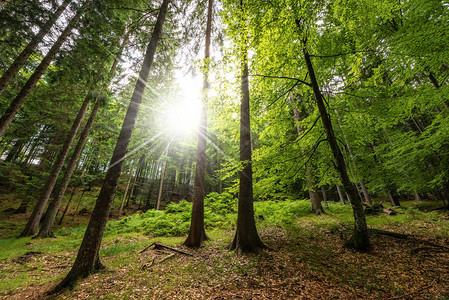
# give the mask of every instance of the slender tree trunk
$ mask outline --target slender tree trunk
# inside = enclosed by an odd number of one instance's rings
[[[187,238],[184,242],[184,245],[191,247],[200,247],[207,238],[204,226],[204,208],[205,186],[206,169],[207,159],[206,153],[207,141],[207,117],[205,107],[205,103],[208,99],[206,94],[209,87],[209,67],[211,35],[212,21],[213,0],[209,0],[208,5],[206,30],[205,49],[205,55],[204,62],[205,66],[203,86],[202,90],[203,94],[203,102],[201,110],[198,137],[198,143],[196,155],[196,166],[194,186],[194,191],[190,230]]]
[[[72,192],[66,206],[60,219],[58,223],[58,225],[61,225],[65,216],[67,212],[71,202],[74,196],[77,189],[76,187],[74,188],[73,188]]]
[[[12,121],[19,110],[25,102],[48,67],[55,56],[58,52],[62,45],[66,40],[79,21],[84,10],[89,4],[93,0],[86,0],[83,6],[83,8],[78,11],[76,15],[72,18],[44,58],[18,94],[0,119],[0,137],[2,136]]]
[[[49,237],[53,237],[54,235],[52,231],[54,222],[64,195],[74,171],[77,163],[84,147],[93,124],[96,116],[100,108],[100,102],[101,101],[97,100],[95,105],[92,110],[89,118],[80,136],[71,158],[67,166],[63,177],[59,185],[54,194],[53,199],[50,203],[45,217],[40,230],[37,237],[42,238]]]
[[[338,145],[333,129],[331,121],[326,109],[314,71],[310,57],[305,47],[305,40],[304,43],[303,53],[316,101],[327,137],[328,143],[332,151],[334,158],[334,163],[345,191],[348,193],[353,210],[354,220],[354,232],[350,241],[346,244],[358,250],[366,249],[369,245],[369,239],[365,216],[362,203],[356,190],[350,181],[347,173],[346,166],[342,153]],[[297,19],[297,26],[301,29],[300,21]]]
[[[41,195],[24,230],[21,234],[21,237],[33,235],[37,234],[39,223],[50,196],[56,183],[57,179],[62,168],[67,155],[74,140],[78,130],[81,125],[83,119],[90,101],[90,97],[86,97],[79,111],[77,116],[74,121],[72,127],[56,160],[54,164],[51,172],[48,177],[45,185],[41,192]]]
[[[343,204],[345,204],[345,202],[343,194],[339,185],[337,184],[336,186],[340,201]]]
[[[364,198],[367,205],[372,206],[372,202],[367,190],[367,189],[358,169],[355,159],[355,155],[353,153],[348,140],[341,124],[337,121],[337,123],[338,123],[344,138],[346,145],[347,148],[350,155],[353,167],[356,175],[359,180]],[[337,109],[336,112],[338,113]]]
[[[99,250],[109,214],[111,210],[115,193],[125,157],[129,144],[145,89],[149,74],[153,61],[159,39],[162,33],[162,28],[167,10],[170,0],[163,0],[153,32],[150,42],[147,48],[141,71],[132,96],[118,140],[111,159],[110,166],[106,174],[104,182],[97,200],[75,261],[71,269],[67,275],[53,290],[54,293],[68,286],[81,277],[86,277],[96,269],[101,267],[99,259]]]
[[[241,82],[240,129],[240,161],[243,165],[243,169],[240,172],[240,176],[238,210],[236,233],[232,242],[229,246],[229,249],[238,251],[236,253],[252,252],[256,252],[260,249],[266,247],[261,240],[258,234],[254,217],[253,197],[252,174],[252,163],[250,115],[249,73],[248,69],[247,36],[246,28],[242,28],[241,36],[242,42],[241,56],[242,56],[241,64],[242,70]],[[242,24],[246,21],[244,17],[244,13],[243,1],[240,0],[241,11],[242,15]]]
[[[327,196],[326,190],[324,185],[323,184],[320,188],[322,193],[323,201],[323,202],[327,202],[328,201]]]
[[[160,183],[157,201],[156,204],[156,210],[160,210],[160,205],[162,197],[163,188],[165,175],[166,171],[166,163],[167,165],[166,157],[163,162],[161,174]],[[166,148],[164,154],[164,156],[167,156],[168,154],[170,143],[169,143]]]
[[[129,188],[132,177],[132,172],[133,170],[131,168],[129,179],[126,186],[123,197],[121,203],[118,213],[118,218],[119,220],[122,214],[125,201]]]
[[[0,79],[0,95],[2,94],[13,78],[15,76],[25,63],[26,61],[36,48],[38,44],[42,41],[44,36],[47,34],[58,19],[62,13],[73,0],[65,0],[56,10],[53,14],[50,15],[50,19],[45,23],[39,31],[32,39],[11,65],[5,72]],[[9,1],[0,0],[0,9],[3,4]]]

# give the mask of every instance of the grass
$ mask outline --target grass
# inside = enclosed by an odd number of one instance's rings
[[[184,249],[195,255],[191,257],[160,250],[140,251],[155,241],[178,248],[185,238],[189,223],[190,204],[186,202],[170,206],[163,212],[149,211],[109,222],[103,240],[100,256],[107,269],[91,276],[60,296],[67,299],[92,297],[103,298],[172,298],[191,299],[220,297],[224,299],[241,297],[246,298],[293,298],[301,296],[308,298],[361,298],[365,299],[401,297],[406,298],[437,299],[449,298],[448,272],[445,267],[449,262],[449,257],[445,246],[448,240],[449,219],[446,212],[429,209],[441,205],[435,202],[403,202],[403,208],[393,208],[399,213],[394,216],[380,215],[366,216],[369,227],[412,235],[410,240],[398,240],[387,236],[375,235],[371,237],[372,247],[367,253],[357,253],[343,247],[345,235],[353,222],[351,206],[328,202],[325,207],[327,213],[319,216],[310,213],[310,202],[305,200],[255,202],[255,215],[260,235],[270,248],[255,255],[238,256],[225,248],[233,238],[236,214],[236,204],[232,197],[224,195],[212,195],[206,201],[206,214],[207,233],[211,240],[198,250]],[[62,228],[55,232],[58,238],[50,239],[13,238],[9,231],[14,223],[19,231],[26,221],[15,216],[10,219],[2,218],[0,233],[8,238],[0,239],[0,297],[11,298],[36,297],[59,281],[68,271],[74,260],[85,229],[85,225]],[[85,220],[77,220],[72,224],[85,224]]]

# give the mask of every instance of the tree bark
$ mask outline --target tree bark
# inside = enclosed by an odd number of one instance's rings
[[[354,220],[354,230],[353,235],[346,245],[358,250],[365,250],[369,245],[369,237],[366,223],[365,214],[363,209],[362,202],[356,190],[350,181],[347,173],[345,161],[336,139],[333,129],[331,121],[326,109],[318,83],[316,79],[313,66],[308,52],[305,47],[305,41],[303,41],[304,44],[303,53],[315,97],[316,103],[318,107],[323,125],[327,136],[327,140],[333,154],[335,166],[344,189],[348,193],[353,210]],[[300,21],[296,20],[299,29],[301,28]]]
[[[240,161],[243,165],[243,169],[241,170],[239,175],[240,179],[237,224],[236,232],[233,240],[228,249],[237,250],[237,253],[256,252],[260,249],[266,247],[259,237],[256,226],[254,216],[253,197],[252,174],[252,165],[251,161],[252,157],[250,117],[250,105],[248,59],[247,46],[247,32],[243,28],[241,33],[242,43],[242,49],[241,53],[242,59],[241,64],[242,70],[241,81],[240,130]],[[240,0],[242,19],[244,20],[243,16],[244,12],[242,0]]]
[[[32,39],[11,65],[5,72],[0,79],[0,95],[2,94],[13,78],[15,76],[25,63],[26,61],[36,48],[39,43],[43,40],[43,38],[50,30],[56,22],[62,13],[73,0],[65,0],[56,10],[53,14],[50,15],[50,19],[45,23],[39,31]],[[4,5],[5,1],[0,1],[0,8]]]
[[[53,293],[68,286],[81,277],[85,277],[101,266],[99,262],[99,250],[109,214],[111,210],[115,193],[125,157],[129,144],[145,89],[150,70],[152,66],[157,45],[160,38],[165,17],[170,0],[163,0],[159,12],[150,42],[147,48],[141,71],[139,74],[139,79],[136,83],[120,134],[110,162],[110,166],[106,174],[104,182],[97,200],[75,261],[67,276],[54,288]]]
[[[97,100],[95,105],[92,110],[89,118],[80,136],[71,158],[67,166],[63,177],[59,185],[54,194],[53,199],[50,203],[46,214],[40,230],[37,236],[39,238],[53,237],[54,235],[52,231],[55,219],[57,214],[64,195],[74,171],[77,163],[84,147],[93,124],[96,116],[100,108],[100,102],[101,101]]]
[[[203,103],[201,109],[198,137],[198,142],[196,156],[196,167],[194,183],[194,192],[192,209],[190,230],[187,239],[184,241],[184,245],[188,247],[200,247],[207,238],[204,226],[204,208],[205,186],[206,169],[207,159],[206,153],[207,141],[207,116],[205,106],[207,100],[207,96],[206,94],[209,87],[209,67],[211,36],[212,20],[213,0],[208,0],[208,6],[205,45],[205,55],[204,62],[205,66],[203,86],[202,90],[203,94]]]
[[[65,141],[63,146],[60,151],[51,171],[48,177],[45,185],[41,192],[41,195],[36,205],[24,230],[21,234],[21,237],[34,235],[37,233],[40,221],[45,208],[55,185],[60,172],[64,164],[65,160],[79,128],[85,115],[90,99],[89,97],[86,97],[73,123],[70,131]]]
[[[2,136],[12,121],[19,110],[25,102],[52,61],[58,52],[62,45],[66,40],[80,19],[83,12],[87,7],[92,0],[86,0],[82,8],[77,13],[70,21],[60,35],[57,40],[50,49],[46,56],[44,57],[39,65],[34,72],[30,77],[24,86],[15,98],[0,119],[0,137]]]

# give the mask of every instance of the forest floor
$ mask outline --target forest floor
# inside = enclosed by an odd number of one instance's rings
[[[431,211],[438,203],[425,206],[421,203],[410,201],[405,204],[410,207],[420,207],[419,213],[416,209],[401,209],[399,214],[414,214],[413,222],[403,216],[368,216],[369,227],[402,234],[394,237],[381,232],[371,234],[371,249],[362,253],[353,251],[343,246],[351,231],[350,226],[341,224],[333,213],[320,216],[299,217],[290,227],[266,226],[258,229],[261,237],[269,248],[256,254],[239,256],[225,248],[234,235],[232,230],[217,229],[207,232],[211,238],[201,249],[193,250],[180,246],[185,237],[154,237],[141,233],[130,233],[105,236],[101,252],[102,262],[107,268],[81,281],[72,289],[58,295],[56,299],[85,299],[89,298],[118,299],[449,299],[449,219],[447,211]],[[11,238],[10,233],[14,230],[2,221],[0,232],[4,238],[0,240],[0,299],[30,299],[39,298],[61,280],[71,267],[82,237],[83,227],[75,227],[65,235],[54,239]],[[192,254],[186,255],[170,250],[144,249],[155,241]],[[24,222],[14,219],[15,227],[24,226]]]

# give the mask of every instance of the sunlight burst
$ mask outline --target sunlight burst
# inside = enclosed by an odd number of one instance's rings
[[[177,100],[170,104],[166,113],[166,118],[168,129],[172,134],[181,135],[185,136],[194,132],[198,129],[201,105],[201,81],[195,78],[185,76],[183,77],[178,77],[177,80],[179,84],[180,90]]]

